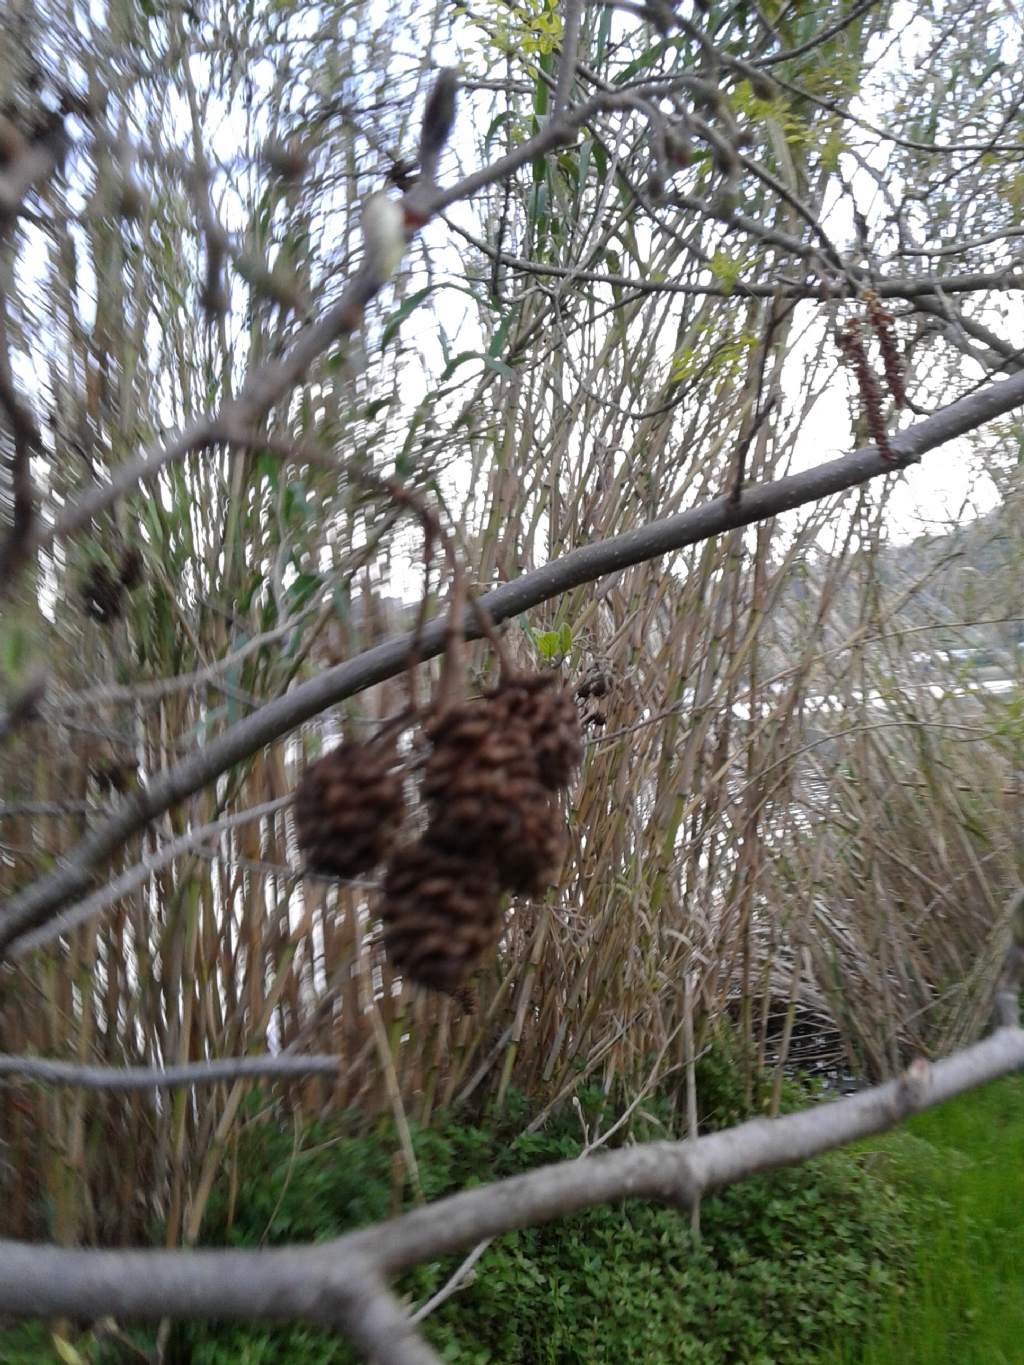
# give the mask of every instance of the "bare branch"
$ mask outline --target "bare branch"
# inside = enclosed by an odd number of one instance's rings
[[[382,1276],[368,1274],[364,1277],[347,1281],[344,1294],[340,1296],[339,1323],[358,1346],[362,1348],[370,1359],[382,1365],[441,1365],[440,1358],[419,1335],[406,1309],[389,1290]]]
[[[791,60],[828,42],[831,38],[856,21],[873,8],[877,7],[879,0],[861,0],[848,14],[817,32],[811,39],[800,45],[759,61],[757,65],[767,67]]]
[[[733,285],[650,279],[531,260],[495,250],[483,239],[446,217],[445,221],[452,230],[498,263],[531,276],[569,279],[624,288],[643,295],[660,293],[706,297],[744,297],[831,300],[842,294],[838,285],[762,280],[737,280]],[[1024,275],[1004,271],[987,273],[983,272],[947,276],[929,275],[910,275],[872,281],[872,288],[879,297],[914,300],[935,295],[938,290],[950,294],[981,292],[992,290],[1015,291],[1024,289]],[[779,241],[784,235],[734,213],[729,223],[765,240]],[[691,197],[676,195],[665,198],[666,202],[679,203],[689,208],[706,207]],[[787,249],[804,255],[808,250],[794,239],[785,238]],[[849,283],[846,288],[852,297],[860,290]],[[859,281],[861,272],[854,270],[851,274]],[[870,283],[865,274],[862,284]]]
[[[556,88],[552,98],[551,117],[556,119],[568,104],[572,84],[575,74],[582,13],[582,0],[565,0],[563,7],[563,18],[561,48],[561,55],[558,70]]]
[[[582,584],[721,534],[849,489],[915,462],[924,454],[1024,403],[1024,373],[1018,373],[957,401],[891,438],[891,461],[869,446],[802,472],[746,489],[737,504],[726,496],[605,540],[592,542],[536,570],[505,583],[478,599],[493,621],[502,622]],[[88,834],[52,872],[9,901],[0,920],[0,951],[29,930],[45,922],[51,912],[85,890],[97,864],[158,815],[223,772],[332,705],[398,673],[405,667],[411,638],[405,634],[323,672],[243,719],[180,763],[156,776],[148,788],[125,801],[104,825]],[[439,619],[423,630],[419,646],[423,660],[435,656],[443,647],[446,625]],[[466,632],[472,636],[476,623],[469,621]]]
[[[99,705],[114,703],[137,703],[156,700],[181,692],[200,688],[210,684],[216,685],[219,675],[249,656],[294,631],[314,607],[307,607],[271,630],[255,635],[236,650],[229,652],[203,668],[186,674],[129,685],[106,685],[67,695],[49,708],[50,714],[57,715],[76,710],[93,708]]]
[[[93,1318],[110,1315],[153,1320],[176,1317],[278,1320],[298,1318],[342,1328],[373,1359],[384,1365],[438,1365],[438,1356],[418,1338],[407,1313],[389,1291],[370,1261],[354,1249],[323,1255],[318,1248],[254,1252],[72,1252],[0,1242],[0,1304],[7,1303],[21,1281],[23,1306],[11,1311],[28,1316],[50,1316],[49,1303],[54,1285],[33,1284],[31,1278],[45,1265],[44,1275],[58,1275],[83,1305],[82,1317]],[[69,1254],[76,1258],[73,1266],[63,1259]],[[33,1269],[21,1254],[27,1250]]]
[[[251,373],[239,396],[218,412],[209,411],[135,460],[120,465],[111,479],[73,502],[51,526],[20,537],[18,560],[56,540],[66,540],[130,490],[173,461],[210,446],[246,441],[263,416],[289,393],[317,357],[334,341],[356,327],[366,306],[386,283],[387,271],[381,270],[371,251],[336,303],[322,318],[302,332],[285,357],[267,362]],[[665,83],[624,91],[603,89],[584,103],[553,115],[539,132],[502,157],[442,190],[428,173],[413,185],[402,201],[405,222],[413,228],[423,225],[445,208],[510,175],[530,161],[572,141],[580,129],[600,113],[636,108],[648,93],[655,99],[692,85],[695,78],[685,74]],[[454,76],[443,71],[428,103],[424,132],[433,165],[454,113]],[[838,261],[815,216],[776,178],[750,158],[740,157],[742,164],[789,202],[821,239],[837,267]],[[34,147],[4,174],[17,179],[20,188],[27,172],[19,170],[20,161],[31,162],[36,174],[52,171],[55,162],[47,143],[44,167]],[[905,288],[892,291],[905,297],[929,291],[926,282],[910,280]],[[715,130],[702,124],[702,135],[717,145],[723,141]],[[570,44],[574,9],[571,3],[567,12],[565,44]],[[8,573],[0,585],[0,597],[10,592],[14,576]],[[762,237],[768,230],[750,223]],[[569,65],[563,60],[558,82]],[[1014,283],[999,277],[1002,288]],[[884,286],[877,290],[884,298],[889,292]],[[746,222],[733,214],[737,226]],[[0,192],[0,214],[5,201]],[[443,137],[435,152],[432,145]]]
[[[247,1079],[290,1079],[312,1075],[336,1077],[344,1061],[341,1057],[325,1054],[292,1055],[286,1054],[223,1058],[164,1067],[131,1066],[123,1067],[91,1066],[37,1057],[0,1054],[0,1076],[92,1090],[128,1091],[185,1086],[202,1086]]]
[[[352,330],[361,318],[363,309],[385,282],[368,261],[366,267],[356,272],[336,303],[318,322],[302,333],[286,356],[267,363],[251,374],[238,398],[227,404],[218,414],[204,414],[183,431],[161,443],[136,460],[120,465],[110,481],[97,487],[71,505],[52,527],[37,536],[33,546],[46,547],[55,540],[66,540],[140,482],[153,476],[169,463],[195,451],[219,444],[249,444],[253,427],[264,414],[291,391],[314,360],[334,340]]]
[[[314,1247],[243,1251],[132,1251],[78,1250],[0,1241],[0,1312],[24,1316],[240,1318],[266,1320],[297,1318],[344,1325],[362,1347],[386,1361],[413,1362],[435,1359],[413,1338],[410,1318],[384,1290],[380,1277],[475,1246],[482,1240],[624,1198],[657,1199],[686,1209],[708,1192],[771,1169],[794,1164],[898,1125],[903,1119],[1024,1066],[1024,1028],[1004,1025],[983,1041],[932,1065],[917,1060],[901,1078],[848,1097],[776,1119],[758,1118],[729,1130],[686,1141],[660,1141],[548,1166],[486,1186],[467,1190],[389,1221]],[[1006,985],[1019,988],[1022,963],[1015,958]]]
[[[170,864],[183,854],[195,849],[229,830],[276,812],[290,803],[291,797],[284,797],[223,817],[219,820],[190,830],[143,859],[79,903],[32,932],[28,933],[11,945],[10,957],[18,957],[72,930],[97,915],[148,881],[154,874]]]

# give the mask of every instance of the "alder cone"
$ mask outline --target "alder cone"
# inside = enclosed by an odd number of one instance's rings
[[[496,850],[496,864],[503,885],[515,892],[537,896],[557,881],[565,858],[567,843],[561,818],[554,800],[543,788],[538,787],[531,800],[522,802],[518,811],[522,832],[520,840],[512,841]]]
[[[572,693],[563,686],[555,672],[519,675],[504,682],[490,695],[494,706],[503,714],[525,726],[529,734],[539,779],[550,791],[566,788],[582,758],[583,742],[578,710]]]
[[[427,730],[433,746],[424,767],[422,794],[430,809],[433,842],[450,851],[490,857],[494,844],[520,837],[519,805],[531,798],[539,784],[528,731],[523,726],[505,722],[487,701],[468,703],[443,713]]]
[[[383,925],[386,952],[392,964],[410,980],[448,994],[456,994],[483,959],[497,946],[502,927],[498,879],[493,867],[468,857],[444,851],[430,842],[428,837],[395,850],[388,867],[379,911]]]
[[[548,790],[541,783],[533,735],[524,723],[513,717],[492,697],[445,711],[428,730],[434,747],[424,767],[423,795],[431,811],[428,838],[439,849],[487,864],[495,869],[501,885],[517,892],[539,893],[556,877],[564,854],[560,823]]]
[[[452,993],[455,1002],[463,1016],[473,1016],[479,1011],[479,999],[476,991],[471,984],[465,984],[456,988]]]
[[[118,617],[121,613],[122,585],[106,565],[98,563],[92,566],[81,587],[82,597],[87,614],[101,623],[109,623]]]
[[[341,745],[307,768],[296,789],[294,808],[298,841],[310,870],[348,879],[370,870],[385,859],[404,814],[404,796],[401,776],[394,769],[394,750],[352,741]]]

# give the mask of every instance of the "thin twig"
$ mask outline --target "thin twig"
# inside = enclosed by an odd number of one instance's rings
[[[291,1078],[313,1075],[336,1077],[346,1063],[342,1057],[328,1054],[289,1055],[285,1054],[213,1059],[169,1066],[91,1066],[38,1057],[0,1054],[0,1077],[94,1090],[127,1091],[185,1086],[193,1087],[217,1084],[243,1079],[265,1079]]]
[[[209,824],[192,829],[159,849],[156,853],[147,855],[138,863],[73,907],[15,941],[10,947],[10,956],[17,958],[73,930],[147,882],[156,872],[169,865],[183,854],[232,829],[275,812],[290,804],[292,797],[288,795],[222,818]]]

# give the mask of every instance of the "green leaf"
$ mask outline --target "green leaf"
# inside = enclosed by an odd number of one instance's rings
[[[285,519],[290,523],[297,521],[300,525],[308,523],[311,515],[306,493],[305,483],[301,480],[293,480],[288,485],[285,492],[283,510]]]
[[[478,353],[474,351],[465,351],[458,354],[449,361],[441,375],[440,382],[443,383],[452,376],[455,370],[470,359],[478,358]]]
[[[507,378],[514,378],[514,370],[504,362],[496,359],[492,356],[475,351],[464,351],[451,359],[440,377],[442,383],[449,379],[456,369],[470,360],[480,360],[485,367]]]
[[[542,658],[547,659],[554,659],[561,651],[560,632],[553,631],[537,632],[535,639],[536,645]]]
[[[4,632],[2,649],[3,669],[9,679],[16,679],[20,676],[28,658],[29,648],[29,634],[21,625],[15,625]]]
[[[570,623],[563,623],[558,633],[559,643],[559,649],[562,654],[567,654],[571,651],[573,642],[573,632]]]
[[[319,575],[310,573],[299,573],[288,589],[291,608],[296,611],[302,608],[320,587],[322,581]]]
[[[487,350],[487,354],[492,357],[497,357],[505,345],[508,333],[512,323],[518,315],[518,306],[508,310],[502,318],[493,335]]]
[[[481,358],[486,368],[506,378],[514,378],[514,370],[504,362],[500,361],[489,355],[482,355]]]
[[[678,48],[679,44],[676,40],[662,40],[649,47],[635,60],[624,68],[614,79],[615,85],[622,85],[627,83],[639,72],[656,63],[665,52],[671,48]]]
[[[381,348],[384,349],[399,330],[403,322],[423,301],[432,290],[433,285],[427,285],[406,298],[400,307],[389,317],[384,326],[381,341]]]
[[[256,458],[256,472],[258,477],[265,478],[273,491],[277,491],[281,461],[281,457],[274,452],[262,451]]]

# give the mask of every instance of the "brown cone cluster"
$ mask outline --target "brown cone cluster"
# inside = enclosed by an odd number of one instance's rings
[[[93,563],[81,585],[81,594],[86,613],[97,621],[106,624],[118,618],[122,613],[124,591],[132,592],[143,581],[143,558],[137,547],[130,547],[124,551],[116,573],[104,563]]]
[[[551,672],[518,676],[498,688],[490,697],[498,714],[526,727],[536,764],[537,776],[545,788],[555,792],[567,786],[582,757],[583,748],[578,711],[571,692],[560,684],[555,674]]]
[[[127,591],[132,591],[142,583],[144,574],[144,563],[142,554],[138,547],[133,546],[126,549],[122,556],[119,571],[120,582]]]
[[[394,751],[385,745],[346,742],[307,768],[295,793],[295,815],[298,841],[311,870],[348,879],[370,870],[386,858],[405,811],[401,774],[396,770]]]
[[[567,785],[583,751],[578,716],[574,701],[553,674],[516,675],[477,702],[465,703],[442,714],[427,731],[433,747],[424,770],[423,793],[431,812],[427,838],[437,846],[493,865],[504,889],[535,895],[556,878],[564,856],[564,835],[554,793]]]
[[[575,691],[576,700],[580,708],[580,724],[583,729],[601,729],[607,724],[607,713],[605,700],[613,689],[615,679],[610,666],[596,661],[581,679]]]
[[[539,893],[557,877],[566,850],[556,792],[567,786],[583,752],[576,702],[553,674],[512,674],[483,698],[443,707],[424,728],[429,747],[422,766],[421,795],[428,821],[421,838],[392,848],[403,814],[402,789],[393,747],[347,743],[308,768],[294,798],[298,837],[311,869],[348,878],[387,860],[379,913],[386,951],[392,963],[409,979],[462,999],[467,978],[496,947],[502,932],[501,892]]]
[[[431,747],[423,769],[422,794],[430,816],[427,830],[419,841],[398,851],[389,865],[381,911],[388,954],[411,979],[453,994],[497,944],[502,928],[501,891],[538,894],[557,877],[565,854],[565,838],[555,793],[567,785],[583,751],[577,711],[571,696],[552,675],[514,675],[480,700],[461,703],[441,712],[426,729]]]

